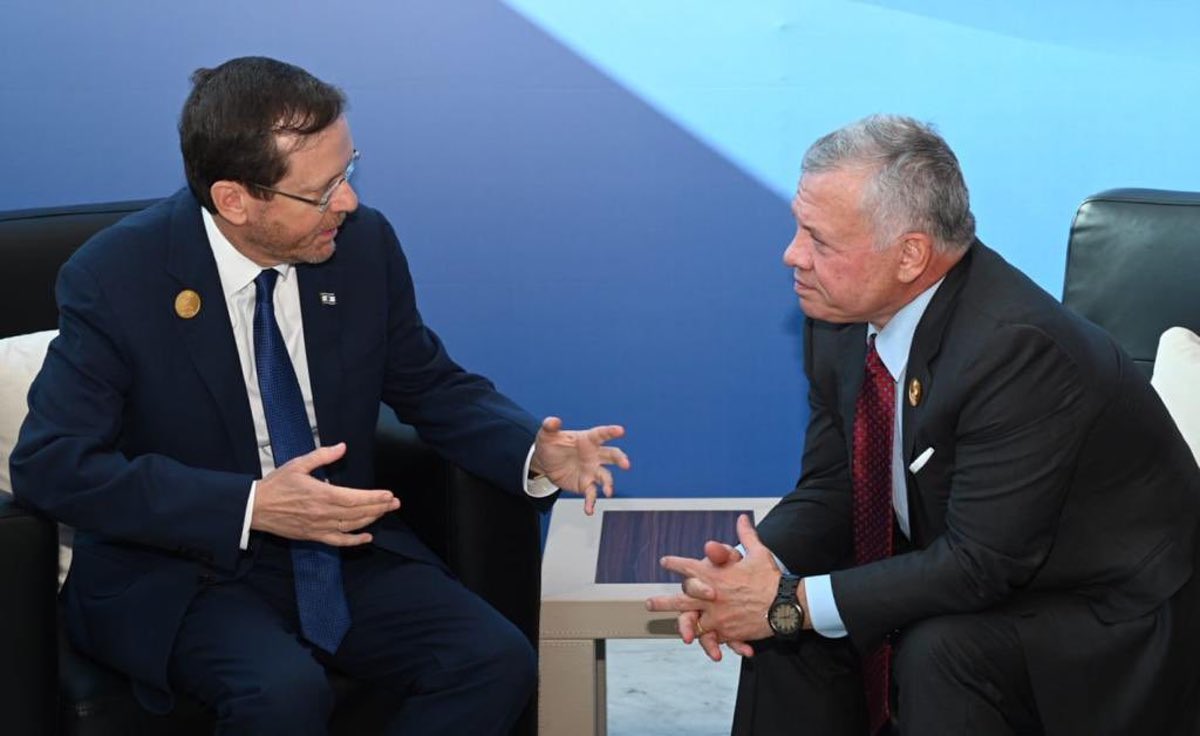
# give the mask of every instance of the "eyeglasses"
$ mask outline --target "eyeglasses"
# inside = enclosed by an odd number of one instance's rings
[[[294,194],[260,184],[253,184],[257,188],[314,206],[321,214],[327,211],[331,203],[332,198],[340,186],[348,182],[355,170],[356,164],[360,157],[360,153],[356,148],[343,174],[334,181],[324,192],[320,198],[315,199]]]

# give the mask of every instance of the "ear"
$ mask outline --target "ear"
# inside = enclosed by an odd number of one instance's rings
[[[249,217],[249,209],[252,205],[250,196],[244,186],[236,182],[225,180],[221,180],[213,183],[210,189],[210,194],[218,214],[233,225],[243,225]]]
[[[933,239],[927,234],[920,232],[910,232],[904,234],[899,245],[900,249],[900,258],[897,270],[897,278],[902,282],[908,284],[913,282],[925,272],[933,258],[935,251]]]

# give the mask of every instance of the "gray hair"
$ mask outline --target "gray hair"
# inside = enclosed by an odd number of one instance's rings
[[[874,170],[864,189],[861,207],[872,215],[880,249],[903,232],[914,230],[931,235],[938,251],[951,252],[966,249],[975,238],[975,219],[970,210],[969,196],[957,158],[932,125],[899,115],[872,115],[828,134],[816,141],[804,155],[801,175],[862,166]]]

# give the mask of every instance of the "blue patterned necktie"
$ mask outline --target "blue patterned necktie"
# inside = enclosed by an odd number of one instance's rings
[[[312,433],[298,381],[274,314],[273,292],[279,273],[274,269],[265,269],[255,278],[256,300],[254,316],[254,342],[257,377],[276,468],[315,449]],[[291,551],[297,607],[302,634],[311,643],[330,653],[335,652],[350,626],[350,614],[344,592],[339,554],[336,548],[317,542],[292,540]],[[313,475],[324,478],[323,470],[319,469]]]

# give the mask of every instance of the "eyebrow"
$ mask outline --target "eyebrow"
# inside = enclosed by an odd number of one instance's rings
[[[345,171],[344,167],[340,172],[327,179],[324,183],[313,189],[314,192],[323,192],[327,189],[337,180],[342,177]]]
[[[354,159],[354,148],[346,162],[339,171],[325,181],[325,182],[308,190],[311,192],[318,193],[322,193],[336,181],[344,175],[346,169]]]
[[[815,239],[824,242],[825,239],[816,227],[801,220],[799,213],[799,208],[794,202],[791,207],[791,210],[800,228],[806,231]]]

